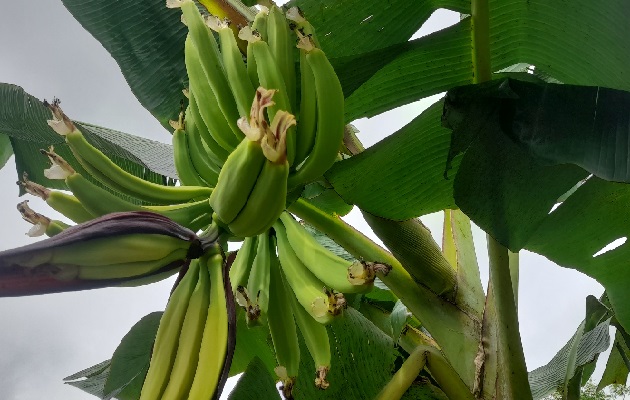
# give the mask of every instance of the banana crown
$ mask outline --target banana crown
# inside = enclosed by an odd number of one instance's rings
[[[44,170],[44,176],[49,179],[64,179],[71,175],[75,173],[75,171],[68,162],[54,152],[54,147],[51,145],[48,151],[41,149],[40,152],[48,157],[51,163],[51,167]]]
[[[33,225],[27,233],[28,236],[33,237],[44,235],[46,231],[51,222],[51,219],[47,217],[32,210],[28,205],[28,200],[18,203],[17,208],[21,215],[23,219]]]

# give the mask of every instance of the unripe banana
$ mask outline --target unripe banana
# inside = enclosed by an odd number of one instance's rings
[[[279,164],[266,160],[258,178],[249,196],[245,205],[233,221],[228,224],[229,229],[234,235],[247,237],[261,234],[270,228],[282,212],[286,207],[286,197],[287,193],[286,184],[289,171],[288,163],[285,161]]]
[[[173,251],[169,254],[161,258],[147,261],[125,262],[116,264],[102,265],[80,265],[78,268],[78,279],[93,280],[116,279],[134,277],[140,277],[149,275],[179,260],[185,260],[187,255],[187,249],[181,248]]]
[[[183,110],[180,114],[179,121],[170,121],[172,127],[175,129],[172,135],[172,142],[174,157],[174,162],[178,177],[182,185],[191,186],[208,186],[208,183],[201,178],[194,167],[189,150],[188,136],[185,129],[184,113]]]
[[[233,221],[245,205],[255,185],[264,163],[265,159],[260,144],[245,137],[239,145],[230,155],[226,161],[220,173],[217,185],[209,199],[210,205],[218,216],[220,220],[227,224]]]
[[[17,181],[18,185],[22,186],[26,192],[42,199],[53,209],[76,223],[80,223],[88,221],[92,219],[96,216],[85,209],[79,200],[75,196],[59,191],[54,191],[36,183],[28,180],[28,175],[24,173],[22,181]]]
[[[274,118],[272,124],[261,141],[261,149],[267,159],[246,203],[235,219],[228,224],[229,230],[236,235],[245,237],[257,235],[269,229],[286,207],[286,197],[287,193],[286,182],[289,172],[289,167],[286,157],[286,133],[295,123],[295,118],[290,114],[284,111],[279,111]]]
[[[296,78],[294,57],[295,45],[295,40],[288,23],[282,11],[279,7],[272,5],[269,11],[267,26],[268,43],[271,51],[284,78],[285,85],[291,108],[286,110],[295,109],[296,99]]]
[[[234,33],[230,27],[230,20],[221,20],[216,17],[212,16],[207,19],[207,24],[210,28],[218,33],[221,46],[221,53],[227,77],[228,82],[234,96],[240,116],[247,116],[250,110],[251,100],[254,95],[254,88],[247,74],[247,70],[243,60],[242,54],[238,48]]]
[[[306,59],[306,52],[300,48],[300,53],[301,91],[300,112],[297,126],[296,139],[296,153],[294,162],[297,167],[302,163],[311,151],[315,141],[317,114],[317,106],[314,76],[311,68]]]
[[[188,242],[173,237],[156,234],[133,234],[111,238],[100,238],[64,246],[54,249],[51,253],[49,260],[50,264],[86,266],[100,266],[159,260],[166,257],[175,250],[184,250],[184,257],[189,247]]]
[[[315,386],[321,389],[327,389],[330,384],[326,381],[326,377],[331,365],[331,351],[328,333],[326,327],[315,320],[311,316],[299,303],[293,293],[288,294],[289,299],[296,323],[304,339],[305,343],[314,362],[316,371],[315,376]]]
[[[199,262],[192,261],[188,270],[171,295],[166,308],[160,322],[155,341],[148,371],[141,391],[140,400],[156,400],[161,399],[170,377],[176,356],[180,333],[186,314],[191,294],[196,286],[199,276]]]
[[[193,118],[186,118],[186,131],[188,142],[188,149],[193,167],[200,177],[211,187],[216,186],[220,170],[220,166],[212,161],[214,157],[211,157],[209,151],[200,136],[196,122]],[[187,111],[187,117],[191,117],[191,113]]]
[[[179,3],[186,23],[189,29],[189,34],[200,56],[199,61],[215,96],[219,107],[227,122],[236,138],[240,141],[244,137],[236,123],[239,118],[239,113],[223,67],[217,43],[213,35],[209,30],[204,19],[200,13],[194,1],[190,0],[184,0]],[[204,107],[203,103],[199,102],[200,110]]]
[[[310,38],[301,36],[299,46],[307,52],[306,59],[314,75],[317,103],[317,131],[312,151],[298,170],[289,177],[288,186],[292,188],[313,181],[325,173],[337,159],[339,149],[343,141],[344,129],[344,98],[342,88],[338,78],[332,66],[321,49],[314,47]]]
[[[207,198],[211,192],[211,188],[192,186],[165,186],[146,181],[123,170],[99,150],[87,142],[79,131],[69,133],[65,137],[66,141],[77,159],[86,170],[102,183],[119,192],[148,202],[160,204],[167,204],[187,202],[195,198]]]
[[[302,225],[295,220],[287,213],[282,213],[280,218],[286,229],[289,242],[296,255],[309,270],[328,287],[343,293],[359,293],[371,290],[377,270],[386,274],[391,268],[383,264],[360,261],[347,261],[333,253],[320,244],[315,238],[306,231]]]
[[[228,347],[228,317],[223,270],[223,258],[219,253],[208,258],[205,266],[208,270],[211,284],[210,295],[210,302],[204,328],[199,354],[199,360],[192,385],[187,399],[212,399],[222,382],[226,367],[226,358]]]
[[[239,37],[248,41],[253,53],[261,86],[269,90],[276,90],[277,92],[274,98],[275,104],[269,107],[268,112],[269,121],[273,121],[277,112],[281,110],[291,113],[292,109],[282,72],[273,56],[269,45],[260,38],[259,34],[252,31],[248,26],[240,30]],[[286,156],[290,166],[291,166],[295,157],[295,128],[291,128],[287,133],[286,142]]]
[[[257,322],[262,313],[265,319],[268,311],[269,295],[270,266],[271,260],[271,252],[275,252],[275,243],[269,237],[269,232],[267,231],[257,236],[256,254],[253,261],[247,285],[247,293],[252,304],[247,310],[247,322],[252,323]]]
[[[87,210],[96,216],[100,216],[115,212],[132,211],[146,211],[155,212],[171,219],[181,225],[189,227],[195,231],[201,228],[204,223],[207,224],[211,223],[210,216],[212,210],[205,199],[192,203],[188,203],[165,206],[140,206],[129,202],[116,196],[110,192],[104,189],[99,187],[86,179],[80,174],[76,172],[66,177],[65,182],[68,187]],[[193,222],[199,217],[204,217],[203,221]]]
[[[236,293],[239,286],[244,287],[247,285],[248,278],[252,267],[253,261],[256,255],[257,247],[257,236],[245,238],[241,247],[238,251],[236,257],[231,266],[229,273],[232,291]],[[236,295],[238,299],[238,294],[236,294]]]
[[[195,102],[197,109],[211,136],[212,137],[202,136],[210,148],[214,149],[213,141],[215,142],[229,154],[238,144],[241,140],[232,133],[232,129],[228,116],[224,115],[219,105],[219,101],[212,89],[209,79],[203,69],[201,55],[190,34],[186,37],[185,46],[185,62],[189,80],[189,89]],[[216,154],[222,158],[222,154],[219,150]],[[236,113],[236,118],[238,118],[238,113],[235,109]]]
[[[199,277],[196,286],[191,295],[179,336],[176,355],[166,389],[162,395],[161,400],[169,400],[186,399],[192,384],[199,359],[199,351],[207,316],[210,299],[210,281],[208,270],[205,266],[200,265],[198,269]]]
[[[278,364],[275,370],[282,383],[282,390],[285,398],[292,399],[292,389],[298,373],[299,368],[300,352],[295,323],[290,301],[291,292],[291,287],[287,285],[282,276],[282,272],[277,258],[274,252],[271,256],[269,295],[269,303],[267,319],[272,338]]]
[[[269,12],[267,7],[261,6],[261,10],[256,15],[251,29],[256,32],[263,40],[267,40],[267,30],[266,26]],[[258,76],[256,60],[253,53],[253,47],[248,44],[247,47],[247,72],[254,87],[259,87],[261,84]]]
[[[189,107],[190,115],[195,122],[199,135],[209,150],[208,157],[218,166],[222,166],[233,148],[230,144],[230,150],[226,150],[215,138],[215,133],[225,132],[229,133],[225,119],[219,111],[217,117],[213,118],[214,114],[217,114],[211,104],[203,108],[206,115],[206,119],[210,118],[210,123],[213,125],[208,125],[201,114],[197,102],[197,97],[196,92],[202,90],[197,88],[194,92],[191,85],[189,92]],[[225,130],[221,130],[220,126],[226,124]]]
[[[325,287],[325,284],[309,271],[295,254],[289,242],[286,231],[283,224],[278,222],[273,225],[275,230],[278,243],[278,254],[284,275],[302,307],[318,322],[324,324],[330,323],[336,314],[338,316],[346,305],[345,299],[342,294],[334,293]]]

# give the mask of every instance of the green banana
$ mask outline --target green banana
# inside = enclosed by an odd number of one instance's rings
[[[159,259],[146,261],[127,262],[105,265],[94,265],[90,266],[82,265],[78,266],[78,273],[77,277],[81,279],[97,280],[102,279],[111,279],[137,277],[148,275],[178,260],[185,260],[187,256],[187,249],[181,248],[173,251],[169,254]]]
[[[162,204],[180,203],[189,201],[195,198],[207,198],[211,192],[211,188],[196,186],[165,186],[146,181],[123,170],[98,149],[90,144],[79,131],[69,133],[65,137],[66,141],[77,159],[85,169],[97,179],[110,188],[124,194],[153,203]]]
[[[270,228],[285,208],[287,191],[286,183],[289,172],[289,167],[286,157],[286,131],[295,124],[295,118],[290,114],[284,111],[280,111],[276,115],[270,128],[261,141],[261,148],[266,160],[262,169],[245,205],[234,220],[228,224],[229,231],[238,236],[252,236],[260,234]]]
[[[76,223],[80,223],[88,221],[94,218],[95,215],[86,210],[81,203],[75,196],[59,191],[55,191],[48,189],[43,186],[29,180],[28,179],[28,175],[24,173],[22,181],[18,181],[18,185],[22,186],[26,192],[42,199],[53,209]]]
[[[185,0],[178,3],[181,9],[186,23],[189,29],[189,34],[200,55],[199,60],[213,92],[216,97],[218,106],[228,123],[234,136],[240,141],[244,137],[236,123],[239,117],[238,109],[228,82],[226,74],[215,38],[209,30],[204,19],[200,13],[194,1],[190,0]],[[199,104],[200,108],[206,106],[200,102]]]
[[[275,371],[282,383],[282,390],[285,398],[292,398],[292,390],[298,373],[300,356],[300,352],[294,317],[291,307],[290,299],[291,293],[291,287],[284,282],[278,259],[274,251],[271,257],[269,292],[269,303],[267,319],[278,363]]]
[[[217,143],[203,119],[198,108],[196,97],[192,91],[189,91],[189,104],[188,108],[189,114],[189,118],[192,118],[196,128],[196,130],[204,145],[199,149],[205,149],[208,157],[218,168],[219,170],[229,155],[230,152]]]
[[[176,355],[181,330],[189,304],[191,294],[196,286],[199,276],[200,262],[192,261],[188,270],[171,295],[166,308],[160,322],[155,341],[148,371],[141,391],[140,400],[160,400],[169,380]]]
[[[197,284],[191,295],[179,336],[176,356],[173,365],[168,383],[160,400],[174,400],[186,398],[192,384],[199,359],[199,351],[209,307],[210,299],[210,281],[208,269],[204,266],[200,266]]]
[[[279,110],[283,110],[291,112],[291,108],[287,90],[282,72],[277,62],[272,54],[269,44],[261,39],[258,33],[254,32],[248,27],[244,27],[238,35],[246,39],[251,47],[256,63],[259,80],[261,86],[269,90],[276,90],[278,93],[274,97],[275,105],[271,107],[268,112],[270,121],[274,119],[275,113]]]
[[[336,255],[324,247],[311,235],[306,231],[302,225],[285,212],[280,217],[287,232],[289,242],[296,255],[309,270],[328,287],[343,293],[359,293],[366,292],[372,289],[376,271],[387,273],[390,268],[382,264],[372,263],[361,261],[348,261]]]
[[[212,187],[215,187],[220,171],[220,167],[223,162],[217,164],[214,160],[218,158],[212,154],[203,140],[199,132],[199,128],[196,120],[192,116],[189,105],[187,110],[186,129],[188,140],[189,152],[193,166],[201,178]]]
[[[225,153],[229,154],[238,144],[241,141],[232,133],[232,129],[227,118],[219,107],[217,97],[214,93],[201,64],[201,56],[189,33],[185,41],[185,62],[189,80],[189,89],[194,99],[195,108],[198,112],[207,129],[210,136],[206,135],[202,136],[204,140],[211,150],[224,161],[227,156],[224,158]],[[217,145],[225,151],[215,150]],[[200,131],[202,135],[206,131]]]
[[[80,174],[76,172],[66,177],[65,182],[68,187],[87,210],[96,216],[101,216],[112,212],[131,211],[146,211],[155,212],[165,216],[182,225],[189,227],[194,230],[200,229],[202,225],[211,223],[211,214],[212,210],[209,206],[207,200],[201,200],[196,202],[163,206],[140,206],[129,202],[116,196],[108,191],[99,187],[86,179]],[[205,217],[202,221],[194,222],[199,217]]]
[[[211,285],[210,292],[210,300],[199,353],[199,358],[194,379],[187,399],[211,399],[216,392],[224,371],[228,342],[228,318],[225,287],[223,280],[223,257],[219,253],[209,257],[204,266],[209,272]]]
[[[228,224],[229,230],[235,235],[244,237],[258,235],[270,228],[272,224],[276,221],[281,212],[286,208],[286,183],[289,171],[288,163],[286,162],[279,164],[266,160],[254,187],[245,205],[236,218]]]
[[[260,144],[245,137],[239,145],[230,155],[223,166],[220,173],[217,184],[209,199],[209,203],[218,216],[221,221],[228,224],[234,220],[245,205],[249,196],[252,191],[261,172],[265,159]]]
[[[330,384],[326,381],[326,377],[331,365],[331,351],[328,333],[326,327],[318,322],[301,306],[293,293],[288,294],[290,304],[297,324],[315,364],[315,386],[321,389],[327,389]]]
[[[245,238],[241,247],[238,251],[236,257],[231,266],[229,273],[230,280],[233,292],[237,293],[237,288],[246,286],[247,282],[257,250],[257,236]],[[239,302],[240,305],[245,306]]]
[[[299,46],[307,52],[306,59],[313,73],[317,100],[317,130],[313,147],[309,155],[297,171],[288,178],[288,187],[292,188],[310,182],[324,174],[333,164],[337,159],[338,153],[343,141],[344,129],[344,96],[340,82],[332,66],[321,49],[314,47],[312,40],[308,37],[301,36]]]
[[[314,77],[312,70],[306,59],[306,52],[300,48],[300,53],[301,91],[300,110],[296,135],[296,153],[294,162],[297,167],[302,163],[311,151],[315,141],[317,118],[317,101]]]
[[[268,231],[258,235],[256,253],[252,265],[247,285],[247,293],[252,304],[247,310],[247,322],[252,323],[257,322],[262,313],[266,318],[268,309],[271,251],[275,252],[275,243],[270,240]],[[273,245],[273,250],[269,247]]]
[[[232,91],[240,116],[247,116],[249,112],[251,104],[251,100],[254,95],[254,88],[247,74],[247,70],[241,53],[238,47],[234,33],[230,26],[229,20],[220,20],[218,17],[212,16],[207,19],[207,25],[213,30],[217,32],[220,40],[221,48],[221,53],[229,85]]]
[[[283,77],[289,100],[291,106],[290,110],[295,108],[296,100],[296,78],[294,57],[295,41],[284,14],[279,7],[272,5],[269,11],[267,26],[268,43],[272,54],[275,59]]]
[[[255,32],[265,41],[267,37],[266,32],[267,32],[266,27],[269,12],[267,7],[261,6],[261,10],[257,13],[251,28]],[[253,46],[247,45],[247,73],[253,86],[258,88],[260,85],[260,81],[258,76],[256,60],[253,53]],[[240,37],[240,31],[239,33],[239,39]]]
[[[339,315],[346,305],[346,301],[342,294],[333,292],[327,289],[323,283],[313,275],[297,256],[290,245],[285,228],[280,222],[276,222],[273,227],[276,232],[278,244],[278,254],[283,273],[286,279],[302,307],[318,322],[324,324],[328,324],[333,320],[334,316]]]
[[[122,264],[147,261],[158,260],[166,257],[174,251],[180,249],[184,250],[184,256],[189,248],[189,243],[178,238],[159,234],[144,234],[133,233],[126,235],[112,238],[108,237],[94,239],[56,248],[52,250],[48,259],[49,264],[61,264],[84,266],[96,266]]]
[[[189,140],[188,135],[185,129],[184,113],[182,110],[178,121],[170,121],[171,126],[175,129],[172,135],[172,144],[174,156],[174,162],[178,177],[182,185],[191,186],[208,186],[208,183],[201,178],[193,165],[189,149]]]

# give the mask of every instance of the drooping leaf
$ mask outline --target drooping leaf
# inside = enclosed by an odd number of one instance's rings
[[[630,155],[626,144],[630,127],[630,92],[604,88],[529,82],[507,79],[486,84],[463,86],[449,91],[445,108],[446,115],[457,136],[464,134],[471,138],[485,133],[477,127],[477,121],[483,121],[487,128],[490,119],[497,120],[492,126],[499,127],[504,134],[526,149],[535,158],[543,164],[552,165],[569,163],[577,165],[598,177],[611,181],[630,182],[630,170],[626,164]]]
[[[275,385],[275,379],[262,360],[257,357],[254,357],[243,374],[239,379],[235,387],[227,398],[230,400],[281,400],[280,395]]]
[[[497,106],[495,102],[513,98],[514,94],[507,85],[508,80],[479,86],[479,91],[488,91],[496,94],[492,100],[488,95],[474,100],[470,98],[448,95],[445,106],[445,120],[454,131],[449,158],[465,151],[454,180],[454,196],[458,207],[485,231],[490,233],[495,239],[513,251],[521,249],[561,196],[588,174],[582,169],[573,165],[546,166],[537,162],[524,149],[513,142],[503,131],[504,108]],[[468,107],[459,107],[460,101]]]
[[[50,180],[44,177],[43,170],[50,166],[48,159],[40,154],[39,149],[55,145],[55,152],[72,164],[78,171],[83,171],[61,136],[55,133],[45,122],[52,117],[50,111],[37,99],[25,92],[20,87],[9,84],[0,84],[0,131],[9,137],[16,157],[16,164],[19,176],[26,172],[31,180],[48,187],[57,188],[66,188],[62,180]],[[176,178],[171,146],[150,140],[80,122],[76,124],[89,141],[110,157],[120,167],[135,175],[156,183],[165,183],[165,176]]]
[[[138,321],[123,338],[120,344],[115,351],[111,360],[109,376],[104,387],[104,392],[109,398],[116,397],[122,400],[139,398],[146,374],[148,370],[153,346],[162,314],[162,312],[154,312],[145,316]]]
[[[4,167],[11,156],[13,155],[13,151],[10,139],[10,137],[4,134],[0,134],[0,170]]]
[[[394,220],[404,220],[455,206],[453,195],[453,179],[444,179],[444,172],[450,139],[450,131],[440,125],[442,102],[437,102],[400,130],[361,153],[348,159],[335,163],[325,176],[335,189],[348,204],[354,204],[375,215]],[[458,160],[454,160],[453,171],[458,167]]]
[[[110,372],[111,360],[107,360],[64,378],[64,383],[78,388],[88,393],[103,399],[104,393],[104,387]]]
[[[315,369],[313,361],[302,340],[300,351],[301,356],[299,372],[297,382],[294,388],[295,400],[326,399],[372,399],[390,379],[396,356],[396,352],[392,339],[381,331],[357,311],[349,307],[342,316],[328,327],[332,354],[331,367],[327,379],[330,384],[329,388],[324,391],[316,388],[313,381],[315,376]]]
[[[630,196],[630,184],[609,182],[593,177],[581,186],[543,221],[527,243],[527,248],[545,256],[559,265],[578,270],[598,280],[605,288],[617,318],[624,328],[630,326],[630,292],[626,289],[630,278],[628,264],[629,245],[625,244],[602,254],[597,254],[603,248],[617,239],[629,237],[630,212],[627,206]]]
[[[131,89],[142,105],[158,119],[166,127],[170,119],[176,119],[182,94],[182,89],[186,87],[187,77],[184,61],[184,41],[187,29],[180,21],[181,11],[167,8],[162,0],[135,1],[115,0],[111,1],[95,0],[62,0],[65,6],[79,23],[98,40],[117,62]]]
[[[625,386],[628,378],[629,370],[626,360],[630,358],[630,351],[622,336],[619,331],[617,331],[610,354],[607,361],[606,366],[601,379],[597,386],[597,390],[601,390],[610,385],[615,384],[620,384]]]
[[[610,344],[609,327],[611,318],[606,318],[609,310],[592,296],[587,297],[586,317],[570,340],[552,359],[548,364],[529,372],[529,381],[534,400],[540,399],[557,390],[564,391],[570,383],[571,379],[577,376],[576,385],[579,393],[582,368],[596,359],[600,353],[606,350]]]

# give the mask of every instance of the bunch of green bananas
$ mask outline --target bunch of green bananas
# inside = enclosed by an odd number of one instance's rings
[[[207,252],[198,260],[193,261],[172,293],[160,322],[147,375],[141,393],[140,400],[195,399],[210,399],[220,393],[227,377],[232,356],[226,353],[233,347],[228,344],[230,336],[228,331],[234,323],[229,321],[226,299],[232,298],[229,285],[224,278],[225,272],[223,255],[219,252]]]
[[[252,25],[242,28],[238,37],[248,42],[245,63],[229,21],[212,16],[203,17],[192,0],[168,0],[167,7],[181,8],[183,20],[189,31],[185,44],[185,61],[189,79],[188,100],[184,123],[177,126],[174,144],[179,177],[187,184],[215,186],[210,202],[216,221],[237,238],[256,236],[268,230],[286,207],[287,191],[318,178],[336,161],[343,137],[343,94],[338,78],[323,52],[317,46],[312,27],[294,10],[287,14],[300,21],[290,24],[281,9],[275,6],[261,8]],[[301,80],[298,88],[295,60],[300,58]],[[183,155],[178,163],[179,148],[189,148],[188,156]],[[215,39],[212,31],[216,31],[219,41]],[[299,102],[297,98],[298,89],[301,94]]]
[[[347,306],[343,293],[361,293],[371,290],[377,272],[388,273],[389,265],[359,261],[347,261],[339,257],[323,246],[298,222],[289,214],[284,212],[271,230],[257,236],[246,238],[234,261],[230,271],[230,280],[237,301],[246,311],[248,324],[266,323],[271,333],[278,363],[276,373],[283,384],[283,391],[286,398],[291,398],[291,391],[297,375],[300,355],[296,328],[297,324],[315,363],[316,376],[315,381],[316,386],[323,389],[328,387],[326,375],[330,367],[331,354],[327,330],[324,325],[330,323]]]

